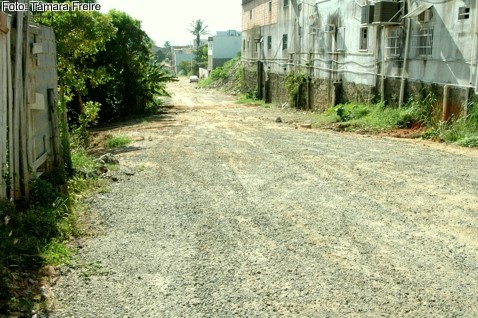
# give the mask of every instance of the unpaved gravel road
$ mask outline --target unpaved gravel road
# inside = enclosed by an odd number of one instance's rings
[[[130,134],[136,141],[117,155],[120,161],[119,181],[111,183],[107,192],[94,195],[88,202],[103,224],[97,235],[86,240],[79,252],[79,266],[61,268],[62,275],[54,290],[58,310],[49,317],[478,317],[478,156],[476,151],[417,142],[298,128],[290,122],[302,120],[299,113],[237,105],[231,97],[216,92],[194,89],[195,85],[182,81],[169,86],[174,95],[167,115],[153,117],[147,122],[114,129],[112,133]],[[286,123],[275,123],[279,114]]]

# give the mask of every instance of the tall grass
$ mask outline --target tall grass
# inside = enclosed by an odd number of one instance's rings
[[[374,104],[370,105],[362,104],[342,104],[329,109],[318,116],[315,116],[314,121],[317,126],[324,126],[332,123],[343,122],[342,126],[347,130],[354,130],[358,129],[370,132],[378,132],[401,128],[420,128],[424,131],[421,135],[422,138],[435,140],[467,147],[478,147],[478,103],[473,103],[468,106],[467,114],[445,121],[441,121],[441,109],[437,104],[434,94],[426,94],[422,100],[410,99],[407,104],[402,107],[387,107],[382,104]]]
[[[46,303],[40,293],[37,280],[41,279],[41,269],[47,265],[58,265],[70,263],[75,251],[68,244],[72,238],[79,236],[82,230],[77,225],[77,207],[75,203],[75,195],[97,185],[98,181],[83,175],[75,175],[68,181],[69,193],[63,193],[59,191],[59,186],[54,183],[55,178],[35,179],[30,183],[30,202],[19,202],[14,206],[8,202],[0,202],[0,316],[16,316],[11,312],[20,313],[24,316],[31,316],[33,312],[44,310]],[[73,168],[77,171],[96,169],[97,165],[83,150],[77,149],[72,154]]]
[[[475,103],[468,106],[468,110],[466,116],[462,115],[457,119],[442,123],[433,129],[431,129],[431,136],[434,136],[446,142],[455,144],[466,147],[478,147],[478,104]]]
[[[132,142],[132,138],[122,135],[113,135],[106,139],[105,144],[106,148],[113,148],[124,147],[131,143]]]
[[[16,207],[4,202],[0,207],[0,286],[0,315],[26,308],[31,311],[41,309],[43,304],[34,279],[42,266],[49,265],[56,265],[69,262],[72,252],[66,248],[66,243],[70,237],[75,235],[75,215],[72,211],[69,196],[62,195],[50,181],[41,179],[34,179],[30,185],[30,203],[19,203]]]

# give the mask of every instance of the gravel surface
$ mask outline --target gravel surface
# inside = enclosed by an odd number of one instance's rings
[[[116,155],[120,162],[118,181],[109,183],[109,191],[95,195],[87,201],[102,223],[97,235],[87,240],[79,251],[79,265],[61,268],[60,282],[54,287],[56,310],[51,317],[478,317],[478,152],[423,142],[364,136],[301,128],[302,114],[233,104],[233,98],[216,92],[201,90],[183,80],[169,86],[174,94],[167,114],[142,123],[114,129],[111,134],[130,134],[136,141]]]

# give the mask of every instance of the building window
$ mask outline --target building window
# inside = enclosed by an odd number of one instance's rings
[[[430,27],[423,27],[419,29],[416,35],[414,35],[415,39],[415,44],[416,54],[423,57],[429,57],[432,55],[433,41],[433,26],[428,26]]]
[[[346,51],[345,36],[345,27],[339,27],[338,29],[337,27],[336,44],[336,50],[339,51]]]
[[[283,34],[282,39],[282,50],[287,50],[288,46],[288,36],[287,34]]]
[[[289,5],[289,0],[283,0],[283,6],[286,7]]]
[[[268,36],[267,39],[267,49],[270,50],[272,49],[272,36]]]
[[[359,50],[363,51],[367,51],[368,49],[368,27],[361,27],[360,30],[360,37]]]
[[[269,12],[272,12],[272,2],[271,0],[268,4]]]
[[[243,41],[243,50],[244,52],[246,47],[245,40],[243,40]]]
[[[401,45],[401,38],[402,38],[400,29],[396,29],[394,30],[390,30],[387,39],[387,43],[386,48],[388,52],[388,56],[393,57],[399,57],[401,52],[400,53]]]
[[[249,13],[250,19],[251,21],[253,16],[253,12],[251,9]]]
[[[459,9],[458,20],[462,20],[469,19],[470,17],[470,7],[459,7]]]

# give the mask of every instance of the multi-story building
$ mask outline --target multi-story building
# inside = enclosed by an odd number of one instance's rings
[[[174,69],[175,74],[178,74],[179,70],[179,66],[182,61],[187,61],[192,62],[193,56],[193,50],[191,46],[171,46],[173,62],[172,60],[172,66]]]
[[[283,86],[284,76],[293,71],[306,73],[308,79],[301,89],[301,93],[306,95],[305,101],[308,107],[319,108],[346,101],[368,102],[381,99],[386,103],[399,104],[416,94],[423,87],[434,91],[438,101],[443,101],[444,112],[457,112],[473,93],[478,93],[477,51],[478,27],[477,6],[475,1],[467,0],[438,1],[424,0],[390,1],[344,0],[243,0],[243,30],[242,57],[250,78],[256,78],[260,95],[269,100],[284,101],[286,93]]]
[[[241,49],[241,32],[234,30],[230,30],[226,31],[218,31],[215,36],[209,37],[208,42],[208,70],[212,70],[219,66],[223,66],[225,62],[237,56]]]

